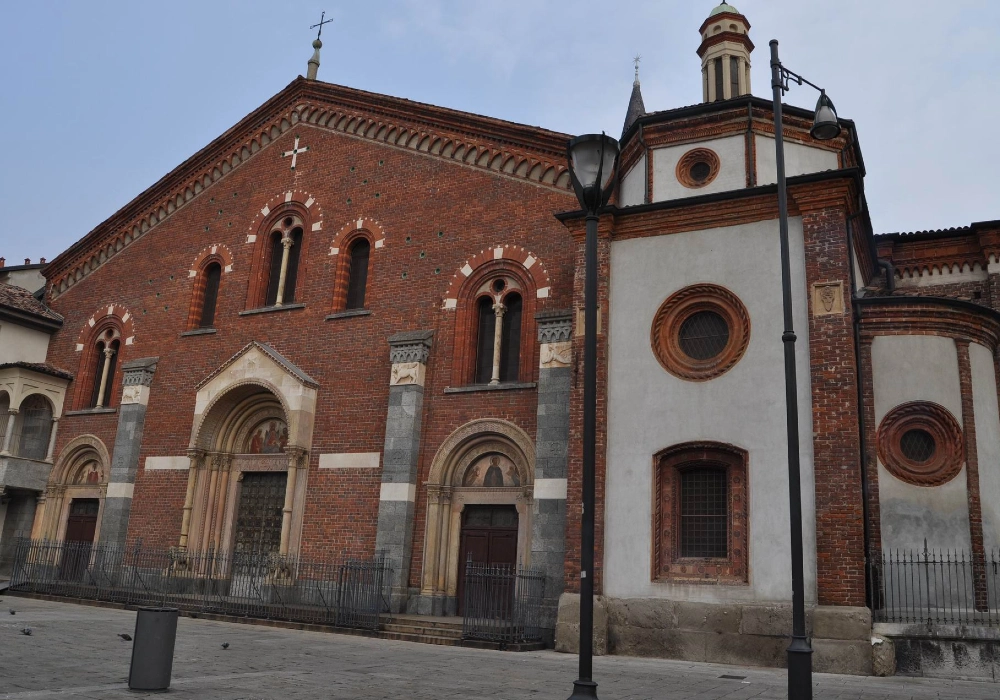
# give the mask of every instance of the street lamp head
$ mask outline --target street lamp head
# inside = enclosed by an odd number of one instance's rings
[[[567,151],[573,185],[582,208],[592,215],[607,203],[614,187],[613,177],[617,158],[619,153],[619,142],[603,133],[578,136],[570,140]]]
[[[818,100],[815,112],[814,123],[810,132],[813,138],[820,140],[830,140],[835,138],[841,134],[841,128],[835,108],[829,97],[822,91]]]

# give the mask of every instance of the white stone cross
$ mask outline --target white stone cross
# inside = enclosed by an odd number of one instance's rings
[[[291,156],[291,170],[295,170],[296,166],[297,154],[305,152],[309,150],[308,146],[299,147],[299,137],[295,136],[294,145],[292,150],[283,152],[281,157],[286,157]]]

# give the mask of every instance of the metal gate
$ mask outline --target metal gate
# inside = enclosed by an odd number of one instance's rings
[[[541,571],[516,568],[512,566],[479,564],[469,560],[466,564],[464,597],[463,638],[483,640],[508,644],[518,644],[541,641],[543,637],[543,631],[539,624],[544,596],[545,575]]]

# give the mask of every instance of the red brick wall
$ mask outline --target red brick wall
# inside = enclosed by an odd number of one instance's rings
[[[140,465],[148,455],[183,455],[189,443],[197,384],[252,339],[268,343],[320,383],[310,462],[302,550],[310,556],[370,553],[374,545],[380,475],[377,470],[318,470],[318,454],[334,452],[382,452],[390,370],[387,337],[402,330],[435,329],[427,380],[420,484],[441,441],[465,421],[492,416],[509,420],[535,435],[536,396],[533,390],[445,396],[442,389],[450,384],[455,311],[440,308],[448,283],[469,258],[490,245],[520,244],[542,261],[551,278],[551,296],[537,301],[537,309],[566,308],[572,303],[573,239],[552,214],[576,207],[573,194],[300,124],[223,178],[58,298],[52,306],[66,318],[64,329],[52,338],[48,361],[76,372],[80,368],[75,343],[89,316],[109,303],[124,304],[135,317],[135,343],[124,348],[118,363],[141,357],[160,356],[150,395]],[[289,189],[304,190],[317,199],[309,214],[322,211],[323,230],[307,231],[295,300],[307,308],[243,317],[255,245],[247,244],[247,233],[265,203]],[[386,231],[385,247],[372,250],[366,304],[372,315],[324,321],[333,304],[337,258],[328,255],[331,241],[343,225],[360,217],[376,218]],[[129,534],[157,547],[177,544],[187,475],[184,471],[145,471],[139,468]],[[233,271],[222,276],[214,334],[184,337],[194,283],[187,272],[207,244],[226,244],[233,253]],[[117,415],[66,416],[60,424],[57,454],[73,436],[95,433],[113,451]],[[418,488],[413,580],[418,583],[425,494]],[[291,148],[296,132],[311,150],[300,156],[294,173],[279,152]]]
[[[805,198],[797,199],[802,210],[805,250],[807,287],[811,293],[812,283],[840,281],[845,299],[843,314],[816,316],[816,309],[810,309],[809,335],[816,511],[817,583],[819,604],[863,606],[865,602],[865,574],[856,359],[854,345],[853,312],[850,302],[850,263],[845,209],[831,204],[819,204],[813,209]]]

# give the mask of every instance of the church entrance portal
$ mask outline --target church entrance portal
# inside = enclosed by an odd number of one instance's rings
[[[458,611],[460,615],[464,612],[465,564],[468,560],[480,564],[515,566],[517,557],[518,515],[516,507],[512,505],[469,505],[464,509],[461,537],[457,594]]]
[[[238,561],[241,555],[278,553],[281,541],[282,512],[287,482],[287,472],[245,472],[242,476],[234,537],[234,553]]]

